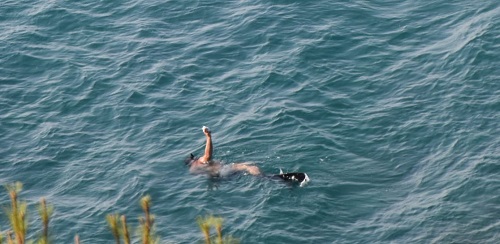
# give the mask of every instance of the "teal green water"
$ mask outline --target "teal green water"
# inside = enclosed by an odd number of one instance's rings
[[[113,243],[113,238],[106,225],[105,215],[116,212],[127,215],[131,225],[137,225],[141,213],[138,201],[145,194],[151,194],[158,233],[163,243],[200,243],[203,238],[194,220],[200,215],[213,214],[224,218],[225,233],[238,237],[244,243],[499,243],[500,174],[500,4],[495,1],[325,1],[12,1],[0,3],[0,184],[22,181],[25,187],[21,197],[29,202],[31,238],[35,238],[40,231],[36,208],[37,199],[44,197],[56,207],[51,226],[54,243],[70,243],[77,233],[84,243]],[[280,169],[307,172],[312,181],[304,187],[294,187],[245,175],[215,180],[189,174],[182,161],[189,153],[202,154],[204,139],[201,128],[204,124],[213,130],[215,158],[228,162],[252,161],[267,173],[277,173]],[[0,205],[8,205],[7,194],[0,194]],[[8,229],[4,215],[0,220],[0,230]]]

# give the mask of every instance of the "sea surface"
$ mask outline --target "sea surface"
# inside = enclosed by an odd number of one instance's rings
[[[35,240],[40,234],[41,226],[36,207],[40,198],[45,197],[54,207],[50,228],[53,243],[72,243],[76,234],[83,244],[115,243],[105,220],[107,214],[125,214],[134,234],[139,222],[141,196],[150,195],[159,243],[204,243],[195,218],[212,214],[224,218],[223,231],[245,243],[500,243],[500,1],[325,0],[309,1],[132,0],[118,1],[2,0],[0,8],[0,185],[20,181],[25,185],[19,197],[28,203],[29,238]],[[252,162],[268,174],[287,172],[307,172],[312,182],[302,187],[243,174],[219,179],[190,174],[183,161],[190,153],[201,155],[205,146],[201,126],[209,126],[213,133],[214,157],[225,162]],[[8,230],[8,221],[2,207],[0,230]],[[0,206],[9,206],[7,191],[0,192]]]

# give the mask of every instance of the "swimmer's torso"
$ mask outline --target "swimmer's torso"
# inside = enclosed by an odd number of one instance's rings
[[[207,162],[202,162],[199,160],[197,160],[191,164],[190,169],[190,173],[197,174],[208,174],[212,176],[218,176],[221,168],[221,164],[218,162],[211,161]]]

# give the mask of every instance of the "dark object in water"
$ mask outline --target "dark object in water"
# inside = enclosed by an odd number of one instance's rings
[[[272,178],[278,178],[288,182],[295,182],[300,183],[300,186],[302,186],[308,182],[311,181],[306,173],[299,172],[285,173],[283,173],[280,169],[280,174],[276,175],[272,175]]]

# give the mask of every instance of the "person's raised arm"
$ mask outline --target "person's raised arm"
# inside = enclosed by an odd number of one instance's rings
[[[203,131],[206,137],[206,140],[205,153],[203,157],[203,162],[209,162],[212,158],[213,147],[212,146],[211,133],[208,128],[204,128],[204,130]]]

